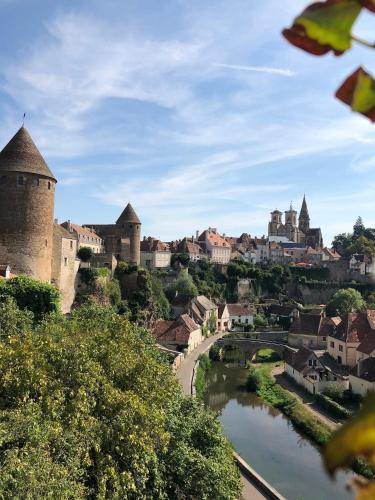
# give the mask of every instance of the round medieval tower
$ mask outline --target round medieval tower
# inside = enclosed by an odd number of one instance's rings
[[[117,227],[119,227],[122,236],[129,239],[129,255],[124,259],[131,263],[139,265],[140,263],[140,251],[141,229],[141,222],[138,217],[136,213],[130,203],[128,204],[116,222]]]
[[[40,280],[49,282],[51,278],[51,271],[53,236],[53,221],[55,188],[56,180],[37,148],[26,129],[22,127],[0,153],[0,264],[10,264],[12,272],[19,274],[28,274]]]

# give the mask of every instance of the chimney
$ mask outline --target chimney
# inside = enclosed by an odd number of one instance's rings
[[[146,241],[146,236],[144,234],[143,241]]]
[[[73,232],[72,229],[71,225],[71,221],[69,220],[67,221],[67,225],[68,227],[67,228],[69,232]]]
[[[196,238],[198,241],[199,235],[199,230],[196,230]]]
[[[57,226],[58,223],[58,219],[56,218],[55,217],[54,222]]]

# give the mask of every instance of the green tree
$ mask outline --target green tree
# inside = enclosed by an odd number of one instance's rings
[[[167,289],[167,294],[171,299],[177,293],[183,295],[185,295],[191,298],[198,295],[198,290],[191,276],[188,272],[182,271],[175,282],[170,285]]]
[[[332,246],[336,251],[342,255],[343,255],[347,254],[347,250],[353,243],[353,236],[349,233],[342,233],[336,236],[335,235],[333,242],[332,241]]]
[[[49,316],[35,328],[23,328],[23,333],[11,332],[9,337],[0,339],[0,386],[1,394],[0,427],[1,441],[0,498],[59,498],[63,499],[110,498],[179,498],[238,499],[240,485],[238,472],[233,462],[232,451],[215,416],[196,401],[182,396],[174,375],[155,346],[153,339],[145,330],[135,327],[109,307],[90,305],[75,310],[69,321],[62,317]],[[9,308],[8,317],[15,313],[9,300],[3,307]]]
[[[36,280],[30,277],[22,275],[8,280],[4,280],[0,282],[0,302],[4,302],[8,297],[13,298],[19,308],[23,310],[27,310],[32,312],[36,321],[40,321],[47,314],[59,311],[60,292],[52,285],[47,283]]]
[[[89,247],[82,247],[78,250],[77,255],[81,261],[86,262],[87,262],[91,259],[94,254],[92,249]]]
[[[370,256],[374,256],[375,254],[375,241],[368,240],[365,236],[359,236],[347,250],[347,253],[350,255],[356,254],[356,253],[360,254],[364,254]]]
[[[365,231],[365,227],[363,223],[362,218],[359,216],[356,221],[353,227],[353,238],[356,239],[357,239],[363,236]]]
[[[339,290],[334,294],[332,298],[328,303],[326,307],[326,312],[328,316],[337,316],[335,315],[343,316],[351,312],[359,311],[364,308],[365,304],[361,294],[356,290],[351,288]]]

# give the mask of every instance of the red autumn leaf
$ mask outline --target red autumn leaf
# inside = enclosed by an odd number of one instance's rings
[[[327,0],[313,3],[309,6],[295,19],[291,28],[283,30],[283,36],[291,43],[297,47],[315,55],[323,55],[331,51],[336,55],[340,55],[351,48],[351,29],[359,14],[362,8],[357,0]]]
[[[365,71],[361,66],[353,74],[348,77],[337,91],[335,96],[341,101],[350,106],[352,110],[362,114],[367,117],[373,122],[375,122],[375,81],[370,74]]]

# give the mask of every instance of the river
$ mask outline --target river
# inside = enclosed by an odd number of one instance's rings
[[[345,484],[353,475],[342,472],[338,474],[335,481],[331,481],[324,470],[319,451],[309,440],[296,430],[287,418],[277,410],[265,404],[254,394],[243,389],[248,371],[241,367],[232,367],[220,362],[214,362],[208,376],[208,383],[205,403],[220,414],[219,418],[226,434],[239,454],[262,476],[285,497],[289,500],[320,500],[353,499],[353,494],[346,490]]]

